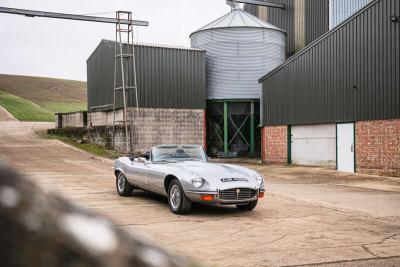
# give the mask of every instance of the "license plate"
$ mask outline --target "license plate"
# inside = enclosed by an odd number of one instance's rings
[[[222,178],[221,181],[224,182],[247,182],[249,181],[245,178]]]

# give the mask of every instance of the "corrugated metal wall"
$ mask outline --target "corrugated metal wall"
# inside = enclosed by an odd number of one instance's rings
[[[281,3],[285,5],[285,9],[284,10],[276,8],[267,8],[267,14],[268,22],[286,31],[287,35],[287,42],[286,49],[288,57],[289,56],[295,53],[295,40],[294,36],[295,32],[294,17],[294,4],[293,0],[274,0],[273,3]]]
[[[285,4],[285,9],[273,8],[266,8],[267,12],[266,17],[268,22],[286,31],[287,33],[287,55],[290,56],[297,52],[323,34],[328,31],[329,25],[329,0],[271,0],[269,2]],[[254,15],[262,18],[259,11],[261,9],[266,9],[263,7],[256,7],[245,4],[245,9]]]
[[[264,106],[263,125],[287,125],[340,122],[348,122],[362,120],[400,118],[400,22],[390,22],[389,16],[400,13],[400,0],[377,0],[366,7],[347,22],[328,33],[312,46],[290,59],[281,67],[264,77],[263,86],[263,100]]]
[[[202,109],[205,109],[206,102],[205,95],[205,52],[197,50],[161,47],[146,45],[135,45],[139,102],[139,107],[152,108]],[[87,61],[88,108],[89,107],[111,104],[113,100],[114,76],[114,41],[103,40]],[[129,98],[128,105],[132,107],[136,106],[135,97],[133,91]],[[119,90],[118,106],[122,108],[122,92]],[[130,84],[132,84],[132,73],[129,71]],[[118,79],[117,85],[121,84],[121,79]],[[118,62],[118,73],[119,73],[120,66]]]
[[[258,6],[250,4],[245,4],[244,6],[244,10],[255,16],[259,17]]]
[[[329,3],[329,29],[331,29],[335,27],[353,14],[360,9],[370,2],[370,0],[330,0]]]
[[[258,80],[262,75],[272,70],[284,62],[285,58],[285,49],[286,35],[284,32],[272,29],[262,28],[233,28],[218,28],[205,31],[196,32],[191,35],[191,39],[192,47],[199,48],[206,50],[206,67],[207,99],[259,99],[261,95],[261,87]]]
[[[305,9],[305,22],[306,28],[305,32],[306,46],[328,31],[329,19],[329,4],[327,0],[306,0]]]

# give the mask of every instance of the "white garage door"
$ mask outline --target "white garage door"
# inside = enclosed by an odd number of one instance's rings
[[[323,124],[319,125],[313,125],[291,126],[291,157],[292,163],[302,165],[325,166],[336,166],[336,128],[335,124]]]

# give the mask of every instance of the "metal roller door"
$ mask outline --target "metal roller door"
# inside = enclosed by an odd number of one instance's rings
[[[292,163],[301,165],[324,166],[336,166],[336,124],[321,124],[319,125],[307,125],[291,126],[291,159]]]

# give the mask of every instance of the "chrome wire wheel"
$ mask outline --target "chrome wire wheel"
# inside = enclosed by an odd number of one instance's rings
[[[118,172],[118,173],[116,176],[116,181],[115,179],[117,193],[121,196],[127,197],[131,195],[133,190],[134,189],[132,185],[131,186],[126,178],[126,177],[122,172]]]
[[[118,175],[118,180],[117,184],[119,192],[123,192],[125,189],[126,183],[126,179],[125,177],[121,172],[119,176]]]
[[[181,214],[185,214],[189,212],[191,208],[191,201],[187,198],[183,189],[180,183],[177,179],[173,179],[170,183],[168,187],[169,188],[168,193],[168,203],[170,208],[173,213],[183,215]]]
[[[181,200],[181,191],[178,185],[174,184],[171,188],[169,196],[170,198],[170,203],[172,207],[174,210],[178,210],[180,208]]]

